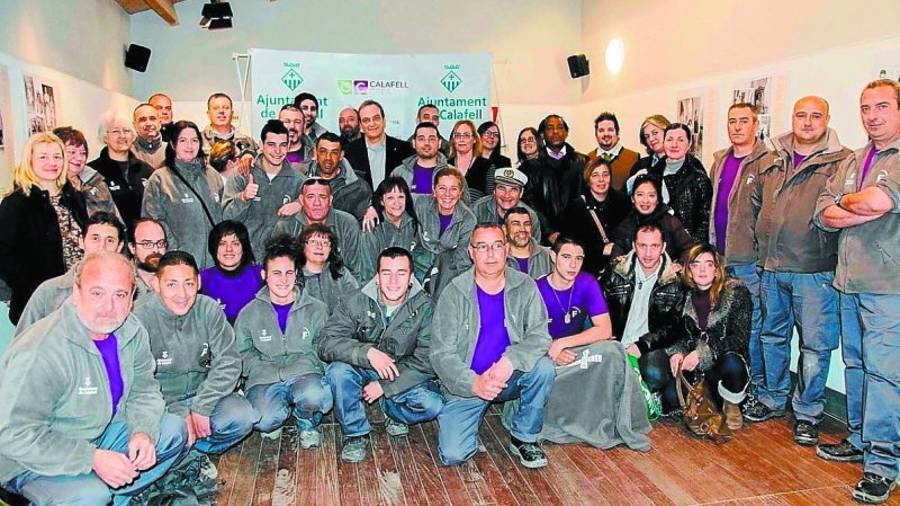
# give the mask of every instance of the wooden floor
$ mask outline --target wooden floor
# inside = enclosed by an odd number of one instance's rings
[[[263,440],[256,433],[221,457],[218,463],[220,477],[227,481],[216,502],[221,505],[416,505],[517,504],[526,505],[617,504],[748,504],[757,505],[796,504],[819,506],[853,504],[849,492],[861,475],[861,465],[826,462],[816,457],[814,449],[793,444],[789,420],[775,420],[745,428],[730,442],[720,446],[690,438],[676,423],[656,423],[651,434],[653,450],[642,454],[622,447],[604,451],[585,445],[544,445],[550,465],[539,471],[523,469],[505,448],[509,437],[494,410],[486,418],[479,436],[489,452],[478,454],[468,466],[445,468],[438,463],[435,422],[412,427],[407,437],[392,438],[386,434],[378,410],[372,412],[372,456],[361,464],[344,464],[340,459],[341,427],[330,421],[322,423],[323,445],[315,451],[299,451],[296,429],[286,425],[280,440]],[[834,440],[842,436],[840,423],[831,420],[823,424],[823,439]],[[889,504],[900,505],[900,494],[896,490]]]

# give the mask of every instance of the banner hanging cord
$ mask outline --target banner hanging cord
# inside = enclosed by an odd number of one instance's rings
[[[251,62],[251,55],[248,53],[232,53],[232,59],[235,63],[235,65],[240,93],[240,102],[238,126],[242,125],[245,117],[249,117],[251,113],[249,109],[246,97],[247,88],[249,77],[249,73]],[[241,69],[241,60],[245,60],[245,67],[243,73]]]

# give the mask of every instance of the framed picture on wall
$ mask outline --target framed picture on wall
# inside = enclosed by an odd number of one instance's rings
[[[57,98],[53,85],[41,77],[26,74],[23,78],[25,91],[26,109],[29,135],[40,132],[53,130],[58,124],[59,119],[58,115]]]
[[[14,125],[12,121],[11,104],[11,99],[8,67],[4,65],[0,65],[0,190],[5,190],[10,188],[12,183],[12,176],[14,164]]]
[[[737,83],[733,90],[733,104],[741,102],[748,103],[756,107],[759,122],[758,133],[759,140],[766,140],[771,136],[772,128],[772,120],[774,89],[774,76],[769,76],[752,79]]]

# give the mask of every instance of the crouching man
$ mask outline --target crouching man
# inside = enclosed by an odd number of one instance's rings
[[[301,448],[308,449],[319,446],[321,437],[317,429],[323,415],[331,410],[333,401],[330,388],[323,381],[323,365],[316,353],[316,346],[328,312],[325,304],[297,286],[297,278],[300,271],[298,252],[300,248],[294,239],[281,235],[270,242],[265,253],[262,273],[266,284],[240,313],[236,321],[235,330],[238,347],[244,363],[245,388],[248,400],[263,416],[255,427],[266,437],[275,439],[281,432],[281,427],[292,412],[296,421]]]
[[[478,429],[489,404],[519,398],[519,405],[512,416],[508,428],[511,434],[510,452],[519,457],[521,464],[529,469],[547,466],[546,454],[536,442],[543,425],[545,405],[555,379],[554,366],[547,354],[551,341],[547,328],[548,313],[535,282],[525,274],[507,266],[507,247],[505,235],[499,224],[483,223],[476,226],[471,236],[469,252],[475,266],[460,274],[448,284],[435,311],[433,330],[434,338],[430,355],[431,362],[447,394],[446,403],[438,418],[440,458],[444,465],[458,465],[466,462],[476,453]]]
[[[414,267],[411,254],[401,247],[389,247],[378,256],[376,277],[337,308],[327,323],[318,347],[320,358],[330,363],[325,372],[334,397],[336,416],[342,428],[344,439],[341,459],[348,462],[360,462],[368,455],[370,426],[366,417],[364,401],[370,404],[380,399],[386,415],[386,431],[394,437],[408,433],[408,425],[435,419],[443,405],[443,398],[434,382],[434,374],[428,360],[432,314],[432,300],[413,276]]]
[[[37,504],[128,504],[131,498],[167,472],[182,451],[187,435],[182,420],[164,412],[165,405],[153,374],[154,367],[147,332],[130,313],[135,282],[133,264],[117,253],[104,252],[92,254],[75,267],[72,295],[61,307],[23,332],[0,357],[0,462],[0,486]]]
[[[200,281],[196,262],[190,254],[177,250],[168,252],[160,259],[153,283],[154,293],[141,299],[134,311],[149,333],[151,351],[156,363],[156,375],[168,411],[183,418],[188,434],[187,447],[193,447],[185,462],[199,462],[199,477],[214,480],[217,476],[217,470],[205,454],[218,454],[240,442],[260,419],[259,413],[242,397],[234,392],[241,373],[241,360],[236,347],[234,333],[219,304],[207,296],[199,295]]]

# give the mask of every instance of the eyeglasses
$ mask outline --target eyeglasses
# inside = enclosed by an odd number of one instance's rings
[[[306,244],[311,246],[325,248],[330,248],[332,245],[331,241],[327,240],[313,239],[306,240]]]
[[[497,131],[487,131],[482,134],[482,137],[496,138],[500,138],[500,133]]]
[[[134,130],[130,129],[121,129],[115,128],[117,129],[112,129],[108,130],[108,135],[121,136],[134,135]]]
[[[473,138],[473,134],[466,132],[464,133],[456,133],[454,134],[454,138],[462,140],[468,140]]]
[[[489,250],[493,252],[498,252],[501,250],[505,249],[506,245],[503,241],[498,241],[489,244],[487,243],[477,243],[472,246],[478,254],[486,254]]]
[[[139,247],[146,249],[150,249],[154,248],[158,249],[167,248],[167,239],[160,239],[162,240],[155,241],[147,240],[134,243]]]

